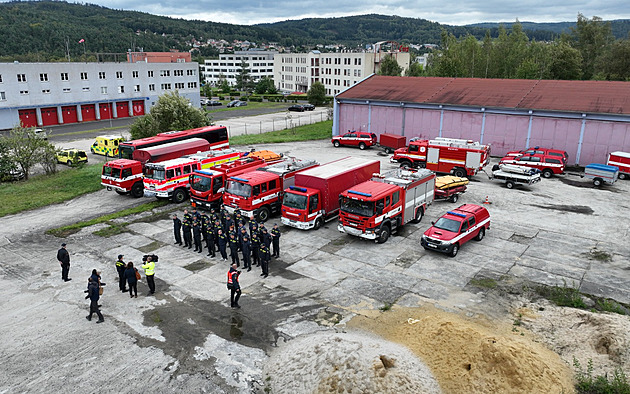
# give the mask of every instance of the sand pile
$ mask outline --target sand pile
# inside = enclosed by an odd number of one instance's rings
[[[428,308],[402,308],[384,312],[373,318],[358,316],[351,320],[347,326],[357,329],[362,329],[376,333],[385,339],[405,345],[424,361],[438,381],[442,390],[447,393],[570,393],[574,391],[572,380],[572,372],[559,356],[531,339],[529,334],[521,335],[522,330],[513,333],[511,325],[497,325],[491,322],[472,321],[457,315],[426,307]]]
[[[273,393],[428,393],[440,393],[439,386],[429,370],[409,349],[377,337],[355,332],[340,333],[322,332],[294,339],[273,353],[265,367],[265,373],[269,378],[268,385]]]

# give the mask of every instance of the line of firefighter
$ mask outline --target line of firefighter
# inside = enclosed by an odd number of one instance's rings
[[[261,276],[268,277],[268,267],[271,257],[280,257],[280,240],[281,234],[276,222],[271,230],[266,229],[264,223],[258,223],[254,220],[247,220],[237,209],[233,217],[225,210],[216,210],[212,208],[209,214],[205,212],[199,213],[194,207],[190,213],[186,208],[181,221],[175,214],[173,218],[175,244],[192,249],[194,244],[194,252],[203,253],[202,241],[206,244],[207,256],[215,258],[217,249],[222,260],[227,261],[228,257],[227,252],[229,248],[231,262],[240,266],[239,252],[241,253],[244,267],[250,272],[253,264],[262,268]]]

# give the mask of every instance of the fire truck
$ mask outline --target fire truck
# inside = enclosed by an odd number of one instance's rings
[[[311,228],[318,229],[323,223],[336,217],[339,213],[339,195],[348,188],[371,179],[374,173],[380,173],[380,161],[353,157],[346,157],[341,159],[300,172],[295,175],[295,185],[285,190],[282,206],[282,223],[295,228],[307,230]]]
[[[189,138],[191,139],[168,143],[152,147],[141,148],[137,149],[132,152],[132,159],[118,159],[104,163],[101,179],[101,184],[109,190],[114,190],[119,194],[129,194],[137,198],[142,197],[144,193],[143,176],[143,172],[144,164],[149,163],[159,162],[180,157],[187,154],[210,150],[210,144],[207,140],[199,138]]]
[[[352,187],[340,194],[340,209],[338,231],[381,243],[386,242],[390,235],[403,225],[409,222],[418,222],[422,219],[427,207],[434,201],[435,173],[426,169],[410,170],[398,169],[387,173],[375,176],[370,180]]]
[[[446,138],[439,137],[432,140],[411,140],[409,145],[404,148],[397,149],[389,161],[393,163],[399,163],[402,168],[414,168],[412,167],[426,168],[439,173],[450,173],[457,177],[473,176],[489,163],[490,155],[490,146],[469,140]]]
[[[280,211],[284,190],[294,184],[296,174],[313,167],[318,166],[318,162],[311,160],[301,160],[293,158],[287,158],[282,161],[241,175],[237,177],[233,176],[229,178],[223,196],[224,207],[230,214],[239,209],[243,216],[256,219],[261,222],[265,222],[272,214]]]
[[[195,170],[190,177],[190,193],[192,206],[206,208],[216,207],[222,203],[222,197],[224,188],[228,177],[233,176],[238,176],[244,173],[252,171],[282,159],[283,156],[270,151],[259,151],[257,152],[250,152],[246,156],[234,161],[217,165],[205,170]]]
[[[239,159],[245,153],[230,149],[222,149],[187,155],[178,158],[157,163],[149,163],[144,166],[144,195],[148,197],[154,196],[158,198],[171,198],[173,202],[180,203],[184,201],[188,198],[190,185],[189,178],[194,170],[207,169],[216,165]]]

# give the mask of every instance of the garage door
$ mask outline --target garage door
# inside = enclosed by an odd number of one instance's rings
[[[42,108],[41,110],[42,122],[43,126],[57,125],[59,124],[58,120],[57,109],[56,107],[52,107],[48,108]]]
[[[25,109],[23,110],[19,110],[19,118],[23,127],[36,127],[37,125],[37,120],[36,113],[35,109]]]
[[[112,114],[112,103],[102,103],[100,104],[99,105],[100,115],[100,119],[103,120],[111,119],[113,115]]]
[[[95,121],[96,119],[96,115],[95,106],[94,104],[91,104],[87,105],[81,105],[82,118],[84,122],[87,121]]]
[[[144,101],[142,100],[132,101],[133,109],[133,116],[140,116],[145,114]]]
[[[117,102],[116,105],[117,113],[117,117],[120,118],[129,117],[129,103],[128,101],[124,101],[122,102]]]
[[[64,124],[73,123],[77,123],[78,121],[77,110],[76,106],[63,106],[62,109],[62,115]]]

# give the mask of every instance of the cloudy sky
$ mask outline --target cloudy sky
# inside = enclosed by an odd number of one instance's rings
[[[153,14],[186,19],[199,19],[207,21],[243,24],[269,23],[291,19],[293,20],[314,17],[337,17],[372,13],[425,19],[445,24],[460,25],[481,22],[512,22],[517,19],[521,21],[546,22],[575,21],[579,12],[589,19],[596,15],[606,20],[617,19],[630,19],[630,1],[626,0],[589,1],[583,0],[472,0],[452,2],[446,4],[441,0],[412,1],[406,0],[338,0],[334,2],[307,0],[178,0],[137,0],[132,2],[127,0],[88,0],[87,3],[95,3],[109,8],[141,11]]]

